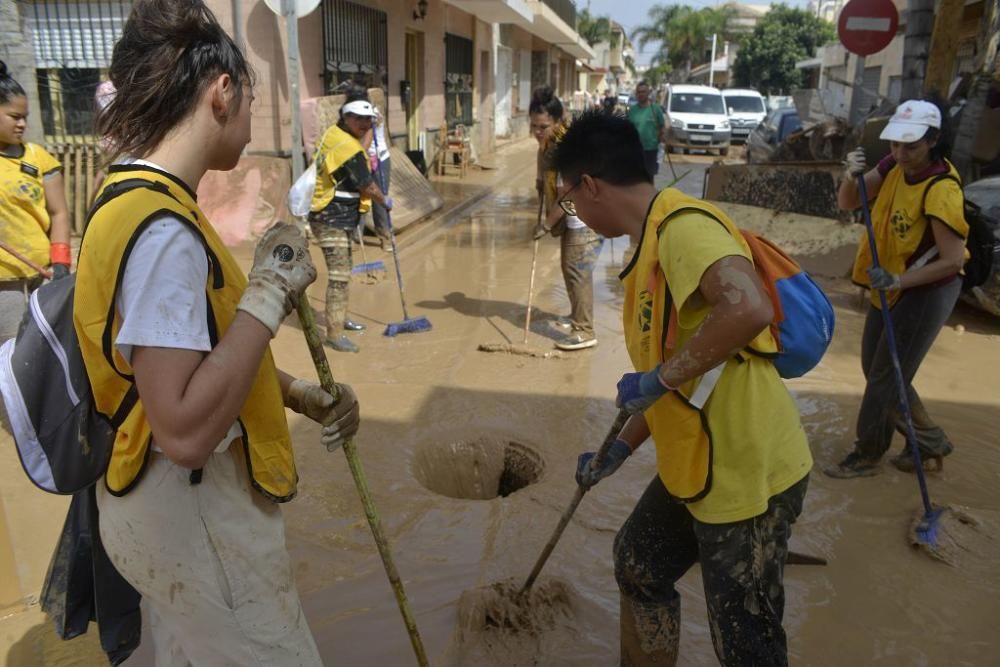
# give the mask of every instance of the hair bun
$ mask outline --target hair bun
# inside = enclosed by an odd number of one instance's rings
[[[6,65],[4,61],[0,60],[0,78],[7,77],[8,75],[8,70]]]

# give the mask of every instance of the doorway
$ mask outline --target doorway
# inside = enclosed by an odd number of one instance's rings
[[[402,85],[401,96],[406,116],[407,138],[407,149],[412,151],[423,149],[420,145],[420,107],[422,100],[422,68],[423,34],[418,32],[406,32],[405,37],[405,80]]]

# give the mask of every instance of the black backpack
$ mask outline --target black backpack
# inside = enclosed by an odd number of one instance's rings
[[[44,491],[60,494],[73,494],[96,483],[105,472],[111,455],[117,429],[137,402],[138,395],[134,383],[118,410],[109,418],[97,412],[73,322],[73,306],[76,275],[45,284],[30,295],[27,309],[16,337],[5,342],[0,349],[0,385],[7,418],[23,468],[33,483]]]
[[[965,243],[971,257],[964,266],[963,287],[966,290],[983,285],[991,277],[995,255],[1000,252],[1000,238],[997,233],[1000,228],[1000,223],[985,214],[980,207],[963,196],[964,206],[964,217],[970,229]],[[935,177],[923,192],[925,201],[927,193],[934,184],[943,180],[953,180],[961,185],[960,180],[950,174]]]

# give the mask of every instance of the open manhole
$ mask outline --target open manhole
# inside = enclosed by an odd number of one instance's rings
[[[544,463],[539,454],[528,446],[497,437],[484,436],[473,440],[457,441],[441,441],[424,445],[417,450],[414,460],[414,475],[426,489],[450,498],[484,500],[507,496],[539,480],[544,470]]]

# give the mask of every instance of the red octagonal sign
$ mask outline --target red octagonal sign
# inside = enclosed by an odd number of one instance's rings
[[[899,20],[897,9],[891,0],[850,0],[841,12],[838,23],[838,37],[848,51],[863,56],[875,54],[888,46],[896,34]]]

